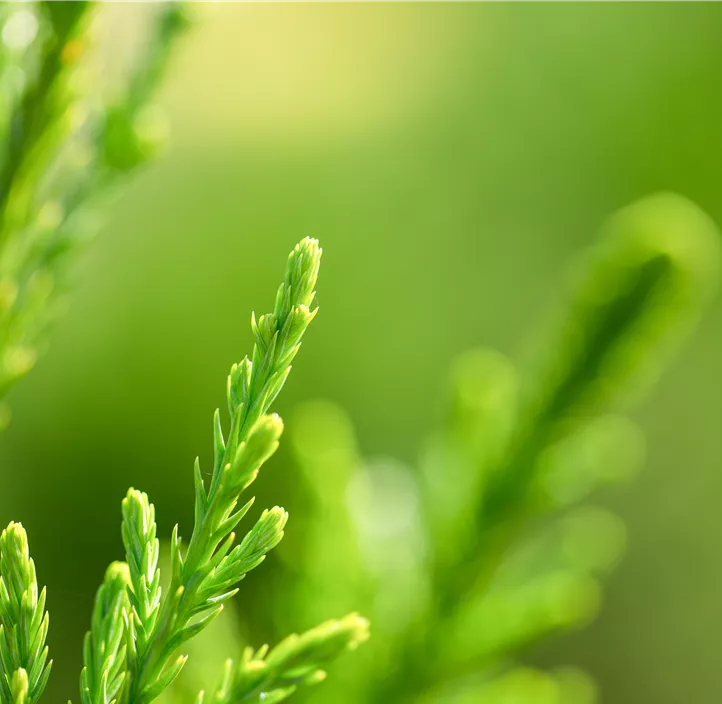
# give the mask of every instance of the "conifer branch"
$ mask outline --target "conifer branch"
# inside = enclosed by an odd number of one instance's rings
[[[48,661],[48,649],[45,643],[48,630],[49,616],[45,610],[46,590],[39,592],[34,563],[29,554],[27,535],[20,523],[10,523],[0,536],[0,696],[4,702],[36,704],[46,685],[53,661]]]
[[[342,619],[328,621],[300,635],[290,635],[271,650],[266,645],[256,651],[249,647],[245,649],[237,664],[227,660],[221,683],[209,702],[216,704],[240,704],[244,702],[275,704],[288,698],[302,685],[312,685],[323,681],[326,676],[324,668],[344,653],[354,650],[368,638],[369,622],[355,614],[351,614]],[[203,704],[205,694],[201,691],[196,703]]]
[[[182,548],[177,526],[173,533],[170,587],[162,595],[154,508],[145,494],[131,488],[122,504],[122,535],[127,562],[111,564],[96,595],[90,631],[85,636],[80,684],[80,704],[150,704],[181,671],[186,656],[176,656],[180,646],[202,630],[236,592],[238,583],[282,538],[288,514],[278,506],[264,512],[237,545],[234,530],[253,504],[253,499],[238,507],[239,498],[277,447],[284,424],[268,411],[287,378],[304,333],[317,311],[313,307],[321,251],[316,240],[304,239],[293,251],[272,312],[251,321],[255,341],[253,354],[231,369],[226,388],[231,423],[226,436],[217,411],[214,418],[214,463],[209,486],[205,486],[198,461],[195,467],[195,522],[187,550]],[[73,3],[41,2],[22,12],[38,25],[28,35],[26,53],[14,56],[27,78],[7,102],[9,120],[0,122],[5,152],[0,169],[0,398],[32,365],[68,260],[90,237],[85,211],[154,155],[158,142],[150,102],[166,67],[171,48],[188,23],[186,2],[160,3],[146,53],[131,69],[118,96],[79,94],[76,78],[88,50],[87,20],[95,3],[83,1]],[[50,672],[45,643],[48,623],[44,590],[39,594],[25,535],[19,524],[10,524],[0,539],[0,696],[2,704],[36,704]],[[285,641],[266,660],[270,679],[285,691],[313,675],[311,670],[294,680],[289,669],[294,653],[311,667],[362,640],[360,620],[345,620]],[[82,154],[82,164],[66,156]],[[7,45],[0,46],[1,62]]]
[[[128,595],[130,601],[129,632],[128,640],[130,648],[128,656],[130,671],[134,674],[138,661],[144,657],[156,623],[161,600],[160,571],[158,567],[159,542],[156,536],[155,510],[145,493],[130,489],[122,504],[123,521],[122,526],[122,534],[130,580]]]
[[[113,704],[121,700],[122,688],[127,674],[126,651],[126,633],[125,622],[128,617],[130,605],[128,597],[131,580],[130,572],[127,564],[123,562],[114,562],[109,566],[103,583],[96,594],[91,623],[91,630],[86,634],[83,651],[83,667],[80,686],[81,704]]]
[[[261,466],[276,451],[283,426],[279,417],[267,412],[287,378],[303,334],[318,310],[311,311],[321,254],[316,240],[306,238],[290,253],[284,281],[278,291],[274,311],[252,321],[255,342],[252,362],[247,358],[232,367],[227,384],[227,397],[231,421],[228,436],[224,437],[218,410],[214,417],[214,465],[210,486],[206,490],[198,459],[195,465],[195,524],[187,552],[183,554],[177,525],[171,542],[172,562],[170,587],[158,611],[155,606],[157,594],[153,589],[145,601],[143,595],[156,580],[156,561],[142,557],[155,554],[150,546],[155,539],[152,509],[144,495],[131,491],[126,499],[124,533],[134,595],[131,600],[138,629],[137,648],[130,654],[131,670],[128,704],[148,704],[174,680],[186,662],[183,656],[176,657],[177,650],[184,642],[198,633],[221,611],[223,603],[236,593],[238,581],[265,559],[265,555],[281,540],[288,514],[279,507],[264,511],[250,532],[234,548],[234,529],[250,508],[253,500],[238,508],[239,496],[255,479]]]

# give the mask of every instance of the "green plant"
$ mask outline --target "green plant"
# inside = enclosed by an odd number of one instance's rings
[[[680,196],[658,195],[632,205],[611,219],[599,243],[574,270],[569,298],[542,341],[541,354],[521,372],[501,354],[483,349],[461,356],[452,368],[450,407],[445,424],[422,446],[417,472],[392,459],[365,460],[358,449],[351,424],[342,411],[326,401],[304,405],[291,427],[293,446],[306,483],[310,517],[303,542],[282,556],[290,567],[284,590],[295,576],[296,596],[291,613],[314,617],[323,606],[363,608],[374,622],[376,635],[370,648],[314,700],[333,702],[471,701],[586,702],[594,699],[594,687],[585,674],[566,669],[548,673],[527,669],[518,659],[525,649],[549,634],[585,625],[599,609],[599,577],[615,564],[624,546],[624,525],[608,510],[580,505],[596,487],[628,479],[642,462],[643,442],[636,424],[618,412],[643,396],[715,290],[719,258],[718,235],[705,214]]]
[[[116,185],[152,158],[158,149],[158,122],[151,101],[165,69],[174,41],[188,24],[186,3],[162,2],[150,13],[152,26],[143,52],[133,60],[117,90],[108,92],[100,75],[101,48],[93,47],[91,21],[97,4],[83,1],[0,5],[0,79],[4,107],[0,128],[3,151],[0,166],[0,398],[33,366],[38,344],[52,316],[70,262],[94,233],[97,224],[88,216]],[[293,252],[273,312],[252,323],[256,341],[253,357],[232,368],[227,389],[231,426],[225,439],[218,412],[214,420],[215,463],[209,488],[205,487],[198,462],[195,469],[195,527],[186,551],[176,531],[173,536],[170,587],[162,594],[153,506],[145,494],[131,489],[123,502],[122,532],[127,562],[112,563],[97,594],[91,625],[84,644],[80,697],[83,704],[142,703],[152,702],[181,670],[186,658],[176,656],[178,648],[211,621],[236,592],[236,585],[282,539],[287,513],[277,507],[263,513],[255,526],[235,548],[233,530],[253,504],[236,507],[239,495],[253,482],[261,465],[276,449],[283,425],[278,417],[266,413],[285,382],[304,331],[316,313],[311,309],[321,252],[314,240],[304,240]],[[12,522],[0,539],[0,702],[33,704],[40,698],[49,677],[45,589],[40,594],[23,527]],[[236,667],[230,667],[214,701],[279,701],[289,696],[299,684],[321,680],[321,666],[366,639],[367,623],[353,614],[340,621],[330,621],[301,636],[291,636],[271,651],[246,652]]]
[[[218,410],[213,422],[214,462],[209,486],[205,485],[198,460],[195,464],[195,523],[187,549],[183,549],[176,525],[171,539],[170,585],[162,591],[154,508],[144,493],[131,488],[122,503],[122,534],[127,561],[110,565],[96,598],[91,627],[85,641],[80,695],[82,704],[150,704],[173,682],[188,658],[177,653],[184,643],[202,631],[221,611],[224,603],[238,592],[238,584],[281,540],[288,515],[279,506],[264,511],[240,542],[236,543],[234,530],[253,505],[253,499],[238,507],[239,499],[277,448],[283,425],[279,416],[267,412],[286,381],[304,333],[318,310],[312,308],[321,254],[316,240],[305,239],[290,253],[284,281],[278,289],[274,311],[251,321],[255,340],[253,356],[232,367],[227,382],[227,401],[231,424],[225,435]],[[9,704],[34,704],[43,692],[50,671],[45,643],[48,623],[43,590],[39,597],[34,565],[28,554],[26,535],[20,524],[12,523],[0,538],[0,697]],[[367,639],[368,623],[353,613],[339,621],[330,621],[300,636],[290,636],[273,649],[245,650],[238,664],[227,663],[225,676],[211,701],[233,704],[240,702],[279,702],[292,694],[300,684],[312,684],[323,679],[322,666]]]
[[[421,449],[418,473],[394,461],[373,462],[362,458],[347,417],[331,403],[305,405],[293,427],[293,441],[313,511],[300,549],[282,555],[298,578],[288,600],[295,620],[322,622],[328,613],[360,608],[374,615],[380,637],[315,697],[329,702],[475,701],[585,704],[595,697],[591,681],[577,670],[539,671],[522,665],[523,649],[549,634],[585,624],[599,607],[599,577],[613,566],[624,545],[624,526],[606,510],[577,506],[599,485],[627,478],[640,463],[642,442],[635,424],[617,413],[619,397],[639,397],[708,297],[718,256],[712,226],[694,206],[674,196],[660,196],[632,207],[615,218],[581,274],[547,346],[549,353],[523,374],[504,356],[484,349],[462,356],[452,369],[450,410],[444,424]],[[226,388],[231,427],[224,433],[218,412],[214,419],[214,463],[207,487],[198,462],[195,467],[195,523],[187,548],[173,531],[166,583],[162,584],[154,508],[145,493],[131,489],[121,505],[125,562],[112,562],[96,595],[90,629],[84,641],[80,694],[82,704],[145,704],[160,699],[218,703],[278,702],[324,678],[323,668],[368,637],[368,623],[355,613],[282,640],[275,648],[243,649],[235,632],[224,637],[242,653],[237,662],[227,661],[217,688],[189,696],[177,678],[198,634],[208,635],[242,579],[282,540],[287,514],[278,507],[265,511],[239,543],[233,531],[252,506],[236,504],[276,448],[283,425],[269,410],[286,379],[304,331],[316,313],[312,306],[320,252],[314,240],[305,240],[293,251],[273,312],[253,322],[254,355],[232,368]],[[73,259],[95,232],[95,207],[156,153],[161,130],[151,102],[174,42],[187,24],[187,5],[176,1],[154,8],[149,42],[116,91],[107,94],[92,75],[98,56],[89,26],[95,2],[42,2],[24,5],[0,4],[0,141],[0,398],[32,367]],[[0,537],[0,703],[33,704],[40,699],[51,671],[47,645],[48,617],[22,525],[12,522]],[[285,634],[288,620],[274,613]]]
[[[159,3],[150,16],[149,39],[127,69],[120,84],[110,90],[103,74],[103,48],[94,44],[93,22],[104,19],[98,3],[83,1],[74,2],[0,3],[0,99],[2,106],[0,121],[0,378],[0,399],[34,364],[45,333],[61,299],[72,262],[96,232],[99,207],[127,178],[156,155],[162,134],[152,100],[177,37],[188,24],[186,3],[178,2]]]

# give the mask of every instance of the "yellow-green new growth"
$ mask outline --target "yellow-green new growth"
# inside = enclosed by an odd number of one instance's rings
[[[131,662],[143,657],[154,627],[161,599],[160,572],[158,568],[159,542],[156,536],[155,510],[145,493],[131,488],[122,503],[122,512],[123,516],[122,533],[130,579],[129,596],[132,616],[130,622],[134,635]]]
[[[131,644],[128,651],[129,666],[128,704],[148,704],[175,679],[185,663],[185,656],[177,656],[178,647],[198,633],[221,611],[223,603],[237,592],[237,583],[281,541],[288,514],[279,507],[264,511],[255,525],[235,547],[234,529],[252,506],[253,499],[238,507],[239,496],[253,482],[264,462],[275,452],[283,429],[281,418],[267,412],[287,378],[304,333],[317,311],[312,309],[321,255],[317,240],[306,238],[290,252],[284,280],[278,291],[274,311],[251,321],[255,339],[252,361],[247,358],[232,367],[226,387],[231,422],[227,438],[224,434],[218,410],[214,417],[214,466],[209,488],[205,486],[198,459],[195,465],[195,520],[192,536],[184,554],[176,525],[171,542],[171,580],[167,593],[158,609],[157,552],[153,509],[144,494],[131,490],[124,502],[123,536],[131,575]]]
[[[113,562],[107,569],[104,581],[96,593],[90,631],[86,634],[83,651],[83,667],[80,686],[81,704],[112,704],[119,700],[126,675],[126,633],[125,622],[130,616],[130,604],[128,598],[131,577],[128,565],[123,562]]]
[[[344,653],[355,649],[369,638],[369,625],[367,620],[355,614],[351,614],[340,620],[330,620],[300,635],[294,634],[287,637],[271,650],[266,645],[254,652],[253,648],[246,648],[237,664],[230,660],[226,662],[223,679],[210,701],[214,704],[238,704],[242,702],[261,702],[265,704],[275,704],[291,696],[300,685],[312,685],[323,681],[327,677],[323,668]],[[204,695],[201,691],[196,704],[203,704]]]
[[[46,686],[52,663],[47,661],[48,649],[45,644],[48,628],[48,614],[45,610],[46,589],[39,593],[34,563],[29,554],[26,532],[20,523],[10,523],[0,536],[0,612],[0,697],[3,703],[35,704]]]
[[[251,362],[247,357],[239,364],[232,367],[227,384],[227,398],[230,416],[237,419],[239,439],[243,439],[244,435],[262,414],[266,412],[280,391],[291,370],[291,363],[300,348],[303,334],[317,313],[318,308],[311,310],[314,298],[322,251],[316,239],[304,238],[289,255],[285,278],[277,293],[274,311],[260,316],[257,321],[254,313],[251,322],[255,342]]]
[[[28,702],[29,682],[27,672],[22,668],[20,668],[14,672],[11,683],[12,697],[12,704],[25,704]]]
[[[265,510],[237,545],[234,529],[253,505],[253,499],[238,507],[239,499],[277,448],[284,425],[279,417],[267,411],[287,378],[302,336],[317,311],[311,310],[321,254],[317,241],[305,238],[292,252],[273,312],[252,320],[255,342],[252,362],[247,359],[232,368],[227,387],[232,422],[226,439],[217,410],[214,419],[214,466],[209,489],[204,484],[199,461],[195,465],[195,523],[187,550],[183,551],[177,525],[172,535],[170,580],[166,594],[161,594],[155,509],[146,494],[131,488],[122,503],[122,535],[126,561],[111,564],[96,595],[90,631],[85,637],[80,685],[81,704],[149,704],[176,678],[188,658],[177,653],[182,644],[197,634],[222,610],[223,604],[237,592],[237,585],[282,540],[288,515],[280,506]],[[45,644],[48,624],[44,589],[40,596],[25,533],[19,524],[11,523],[0,537],[0,704],[36,704],[50,671]],[[325,675],[320,668],[367,638],[367,621],[353,614],[340,621],[330,621],[302,635],[289,637],[273,650],[248,651],[234,676],[228,675],[229,697],[241,687],[253,687],[247,695],[271,704],[289,696],[299,684],[318,682]]]

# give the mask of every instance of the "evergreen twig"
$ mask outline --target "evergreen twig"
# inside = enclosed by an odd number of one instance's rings
[[[52,662],[48,660],[48,648],[45,644],[48,630],[49,616],[45,609],[46,593],[45,587],[39,593],[34,562],[30,557],[26,532],[20,523],[10,523],[0,536],[0,697],[2,701],[14,704],[35,704],[41,696],[49,678]]]

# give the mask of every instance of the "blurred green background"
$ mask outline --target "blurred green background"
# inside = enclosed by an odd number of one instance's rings
[[[715,4],[270,4],[204,4],[198,25],[182,43],[162,97],[173,135],[167,155],[132,183],[110,210],[105,230],[83,261],[67,313],[54,330],[48,354],[10,396],[14,420],[0,438],[3,519],[24,522],[52,614],[50,645],[56,664],[49,697],[58,699],[75,691],[81,644],[95,589],[109,560],[121,558],[120,500],[129,484],[144,489],[156,504],[162,535],[178,520],[187,536],[192,518],[192,460],[211,456],[211,412],[222,403],[226,370],[251,348],[249,312],[269,309],[289,248],[304,235],[318,236],[325,251],[319,291],[320,312],[278,407],[290,419],[295,402],[316,397],[332,398],[349,410],[365,453],[414,461],[417,446],[440,417],[447,367],[456,354],[480,344],[495,346],[518,360],[556,294],[569,261],[591,241],[605,215],[652,190],[671,189],[690,196],[722,223],[722,6]],[[718,636],[722,620],[722,473],[722,303],[720,299],[639,415],[651,446],[645,472],[633,485],[601,497],[629,523],[630,545],[626,559],[608,583],[604,612],[592,627],[546,644],[534,657],[538,663],[568,663],[586,666],[601,682],[603,702],[716,703],[722,691]],[[281,503],[294,515],[296,474],[286,446],[258,482],[259,506]],[[243,584],[240,612],[265,608],[263,584],[277,566],[274,556]],[[133,32],[135,7],[116,8],[119,36]]]

